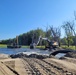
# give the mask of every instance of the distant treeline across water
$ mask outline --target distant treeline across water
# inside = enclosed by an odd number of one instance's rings
[[[52,35],[50,30],[49,29],[46,31],[43,30],[39,28],[38,29],[29,31],[30,32],[24,33],[18,36],[18,44],[21,45],[30,45],[32,41],[32,38],[34,38],[34,40],[38,40],[38,39],[41,34],[42,37],[46,37],[51,40],[52,40]],[[60,38],[60,43],[64,45],[67,45],[68,43],[69,42],[70,45],[75,45],[75,36],[71,36],[71,39],[70,37],[68,42],[67,38],[66,37]],[[16,43],[17,39],[15,38],[12,39],[2,40],[1,39],[0,44],[7,44]],[[39,45],[41,44],[42,45],[47,45],[48,43],[47,42],[43,40],[43,41],[40,42]]]

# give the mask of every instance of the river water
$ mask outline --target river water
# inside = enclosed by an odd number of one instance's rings
[[[24,52],[28,54],[34,53],[43,54],[48,54],[52,53],[48,50],[43,50],[35,49],[23,48],[12,49],[6,48],[0,48],[0,53],[9,54],[15,54],[20,52]]]
[[[12,49],[6,48],[0,48],[0,53],[7,54],[12,55],[10,54],[15,54],[23,52],[28,55],[33,54],[48,55],[52,54],[51,53],[51,51],[47,50],[43,50],[35,49],[23,48]],[[55,56],[58,58],[63,57],[65,54],[64,53],[60,53]]]

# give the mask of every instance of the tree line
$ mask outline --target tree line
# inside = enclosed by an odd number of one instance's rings
[[[30,45],[32,41],[32,37],[34,36],[34,39],[38,39],[41,34],[43,38],[44,36],[45,38],[45,31],[41,30],[43,29],[37,28],[39,29],[28,31],[30,32],[24,33],[18,36],[18,41],[19,45]],[[0,42],[0,44],[7,44],[16,43],[17,39],[15,38],[11,39],[3,40]]]
[[[75,36],[73,34],[72,30],[66,29],[68,28],[67,24],[69,23],[65,23],[62,27],[63,27],[64,30],[65,28],[65,37],[61,38],[60,39],[61,35],[61,28],[57,27],[59,28],[56,28],[52,26],[46,27],[46,31],[43,30],[39,28],[35,29],[37,30],[32,30],[26,33],[19,35],[18,38],[18,41],[19,45],[30,45],[32,41],[33,36],[34,38],[34,40],[38,40],[38,39],[41,34],[42,37],[46,37],[51,40],[57,41],[60,43],[58,44],[69,45],[67,46],[71,45],[75,45]],[[0,42],[0,44],[10,44],[16,42],[17,40],[16,38],[11,39],[3,40]],[[42,41],[42,45],[45,45],[47,42],[46,41]],[[73,27],[74,27],[74,26],[73,25]],[[40,45],[40,44],[39,43],[39,45]]]

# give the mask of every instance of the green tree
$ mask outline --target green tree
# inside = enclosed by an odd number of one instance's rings
[[[63,30],[64,28],[65,34],[67,38],[68,48],[71,42],[72,41],[73,41],[71,38],[72,35],[73,37],[73,32],[71,28],[69,27],[73,25],[72,24],[71,22],[65,22],[64,25],[62,25]]]

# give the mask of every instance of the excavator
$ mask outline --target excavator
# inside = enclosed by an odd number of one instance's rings
[[[30,45],[30,49],[34,49],[39,43],[41,39],[41,36],[39,36],[39,38],[37,42],[36,43],[32,37],[32,43]]]
[[[30,48],[34,48],[38,45],[41,40],[44,40],[48,42],[48,44],[49,45],[45,46],[45,49],[49,48],[49,49],[53,48],[52,49],[58,48],[56,47],[60,46],[60,43],[57,42],[57,40],[58,42],[61,34],[59,27],[57,30],[57,28],[53,28],[53,27],[54,26],[50,27],[52,38],[52,40],[50,40],[47,38],[42,38],[40,35],[38,42],[36,43],[37,42],[33,42],[30,44]]]
[[[45,45],[45,49],[54,49],[58,47],[58,42],[54,41],[51,41],[47,38],[42,38],[42,40],[44,40],[48,42],[48,45]]]
[[[33,42],[30,44],[30,49],[34,49],[39,43],[41,40],[44,40],[48,42],[48,45],[44,47],[46,48],[44,49],[54,49],[58,47],[58,42],[54,41],[51,41],[47,38],[43,38],[40,36],[37,43]]]

